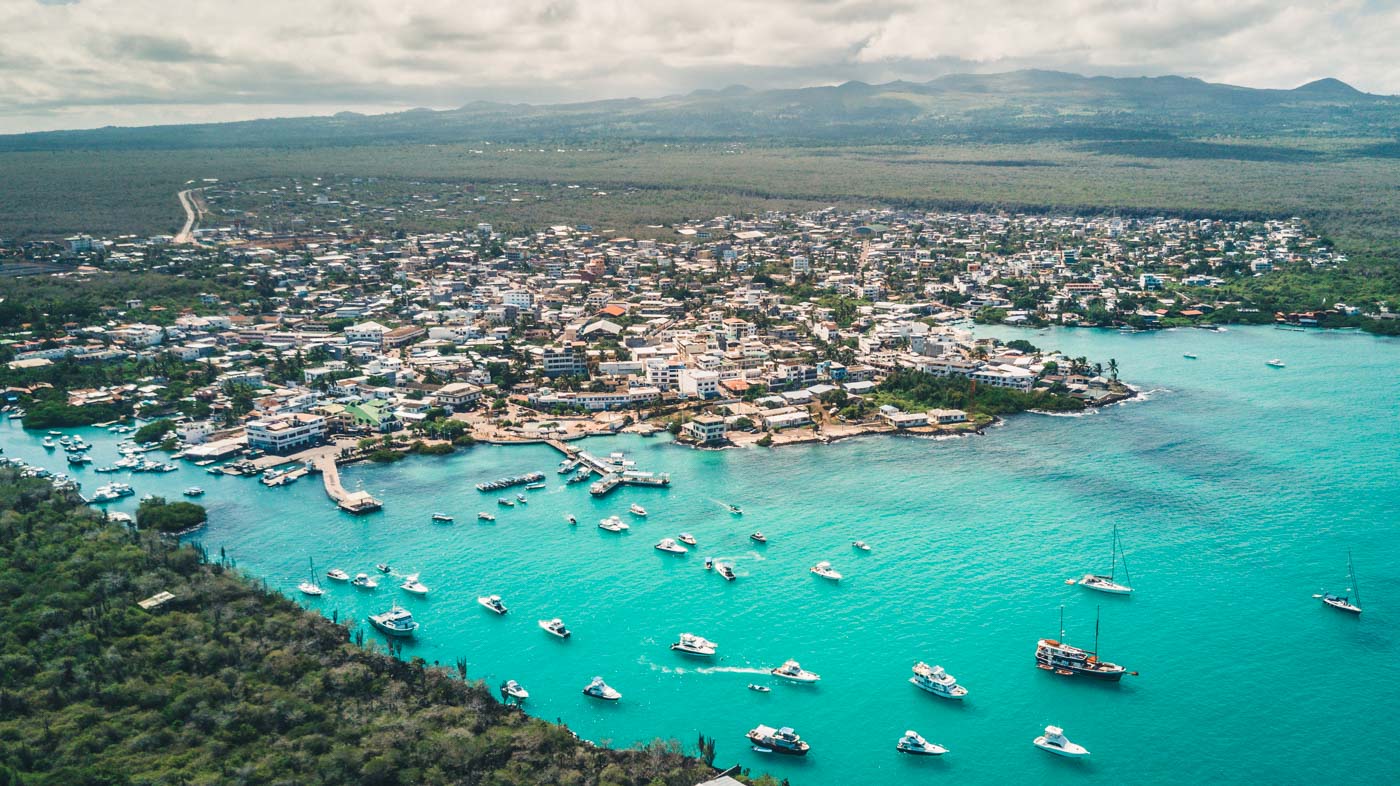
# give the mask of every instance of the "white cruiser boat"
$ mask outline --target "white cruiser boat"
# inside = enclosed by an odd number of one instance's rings
[[[419,581],[419,574],[414,573],[405,577],[404,583],[400,585],[400,589],[418,595],[427,595],[430,589]]]
[[[489,513],[485,512],[480,512],[476,515],[478,519],[484,521],[489,521],[493,522],[497,519],[495,516]]]
[[[681,633],[678,641],[669,646],[672,650],[688,654],[700,656],[713,656],[717,650],[717,644],[700,636],[689,633]]]
[[[621,693],[606,684],[601,676],[595,676],[593,679],[583,690],[584,695],[608,701],[616,701],[623,697]]]
[[[682,532],[677,538],[678,541],[689,546],[697,546],[697,541],[695,537],[689,533]]]
[[[638,504],[634,503],[629,506],[629,512],[634,515],[641,517],[645,517],[648,515],[646,509]]]
[[[677,554],[684,554],[688,553],[688,549],[677,543],[677,541],[671,538],[664,538],[655,545],[654,548],[661,551]]]
[[[965,698],[968,692],[965,688],[957,684],[956,679],[945,671],[941,666],[936,665],[931,667],[925,663],[919,661],[913,668],[914,675],[909,681],[916,686],[924,690],[939,696],[955,700],[961,700]]]
[[[187,488],[182,492],[184,496],[193,498],[202,496],[205,492],[202,488],[195,486]]]
[[[503,615],[508,612],[499,595],[492,595],[488,596],[479,596],[476,601],[485,608],[499,615]]]
[[[746,736],[756,749],[790,755],[805,756],[810,750],[809,744],[801,739],[792,727],[775,728],[760,724],[748,732]]]
[[[52,437],[53,436],[46,436],[42,442],[43,447],[47,449],[52,450],[56,448],[56,444]]]
[[[434,522],[445,523],[454,523],[454,517],[448,514],[440,513],[441,512],[432,514],[431,518]]]
[[[865,542],[861,540],[857,540],[852,542],[852,546],[857,549],[863,551],[867,552],[871,551],[870,545]]]
[[[617,516],[611,516],[607,518],[599,521],[598,528],[613,532],[622,532],[630,529],[630,526],[624,522]]]
[[[810,568],[810,572],[820,577],[833,581],[839,582],[842,578],[842,574],[832,568],[830,561],[822,561]]]
[[[513,700],[517,702],[522,702],[529,698],[529,693],[516,680],[512,679],[505,682],[501,687],[503,700]]]
[[[1266,361],[1266,365],[1270,367],[1277,368],[1281,369],[1286,367],[1286,364],[1280,359],[1271,359],[1273,360]]]
[[[1082,746],[1072,742],[1064,736],[1063,730],[1059,727],[1053,726],[1047,726],[1043,735],[1035,738],[1032,743],[1038,748],[1057,755],[1074,758],[1079,758],[1089,756],[1090,752]]]
[[[1128,570],[1125,557],[1122,553],[1116,524],[1113,529],[1111,567],[1109,574],[1086,574],[1078,582],[1081,586],[1101,592],[1112,594],[1129,594],[1133,592],[1132,587],[1127,584],[1128,578]],[[1116,582],[1116,574],[1121,561],[1124,574],[1124,582]]]
[[[571,635],[571,631],[569,631],[560,618],[556,618],[549,620],[538,620],[539,627],[548,633],[562,639],[568,639]]]
[[[341,569],[338,568],[327,571],[327,577],[332,580],[339,581],[348,581],[350,578],[349,574]]]
[[[122,483],[109,483],[95,489],[90,501],[94,503],[102,503],[114,501],[134,494],[134,490],[129,485]]]
[[[359,573],[351,580],[351,584],[356,587],[369,590],[375,590],[379,585],[378,580],[370,577],[367,573]]]
[[[411,612],[395,605],[388,611],[375,615],[370,615],[369,619],[375,627],[388,635],[396,637],[412,637],[420,624],[413,620]]]
[[[930,742],[913,730],[907,730],[904,735],[897,743],[896,747],[898,751],[914,755],[941,755],[946,753],[947,749],[939,745]]]
[[[713,565],[715,571],[723,578],[728,581],[734,581],[737,577],[733,568],[730,564],[723,562],[714,562]]]
[[[820,680],[820,675],[803,669],[796,660],[789,659],[780,666],[769,671],[773,675],[796,683],[813,684]]]

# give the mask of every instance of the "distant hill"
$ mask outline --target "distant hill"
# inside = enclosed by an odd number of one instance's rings
[[[955,74],[920,83],[900,81],[876,85],[853,81],[836,86],[757,91],[739,85],[651,99],[619,99],[570,104],[536,105],[476,102],[446,112],[420,109],[377,116],[343,112],[327,117],[271,119],[230,123],[95,129],[0,136],[0,151],[84,149],[173,149],[237,147],[317,147],[343,145],[504,141],[584,142],[606,140],[780,141],[784,144],[866,144],[884,142],[1025,142],[1048,140],[1106,142],[1222,136],[1265,137],[1394,137],[1400,135],[1400,97],[1366,94],[1336,79],[1321,79],[1290,90],[1254,89],[1173,76],[1132,78],[1088,77],[1064,72],[1026,70],[995,74]]]

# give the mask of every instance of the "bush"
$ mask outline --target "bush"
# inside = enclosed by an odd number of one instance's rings
[[[391,449],[381,448],[369,454],[369,460],[380,463],[391,463],[406,459],[406,454]]]
[[[766,434],[755,443],[760,447],[770,447],[773,443],[773,439],[771,434]]]
[[[144,425],[134,433],[133,440],[139,444],[158,442],[169,433],[175,430],[176,426],[173,420],[163,418]]]
[[[136,517],[138,528],[151,529],[164,533],[182,532],[203,525],[207,519],[207,511],[200,505],[183,501],[170,503],[160,496],[141,501]]]
[[[444,455],[453,453],[455,449],[452,444],[446,443],[437,443],[429,445],[421,441],[415,441],[410,448],[411,453],[423,455]]]

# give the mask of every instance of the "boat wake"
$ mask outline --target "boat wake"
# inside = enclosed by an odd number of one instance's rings
[[[664,674],[684,675],[689,673],[698,674],[734,674],[769,675],[771,670],[757,667],[739,666],[707,666],[690,668],[675,666],[670,666],[653,662],[645,656],[640,656],[637,663]]]

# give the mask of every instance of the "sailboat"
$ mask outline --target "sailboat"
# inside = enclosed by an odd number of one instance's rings
[[[304,594],[309,596],[316,597],[323,595],[325,591],[317,584],[314,564],[314,560],[310,560],[310,575],[309,579],[300,583],[298,589]]]
[[[1085,676],[1103,680],[1117,682],[1126,674],[1137,676],[1137,672],[1128,672],[1121,665],[1100,660],[1098,656],[1099,622],[1096,608],[1095,642],[1093,650],[1086,650],[1064,643],[1064,606],[1060,607],[1060,636],[1058,640],[1042,639],[1037,642],[1036,661],[1038,668],[1063,676]]]
[[[1346,595],[1339,595],[1325,591],[1312,597],[1321,599],[1324,604],[1339,610],[1355,614],[1361,614],[1359,586],[1356,581],[1350,549],[1348,555],[1348,571],[1350,586],[1347,591],[1352,594]]]
[[[1133,592],[1132,587],[1126,583],[1129,579],[1125,555],[1122,554],[1116,523],[1113,528],[1112,545],[1112,557],[1110,573],[1106,575],[1096,574],[1086,574],[1078,582],[1081,586],[1098,591],[1113,594],[1129,594]],[[1116,572],[1121,561],[1124,574],[1124,583],[1116,582]]]

